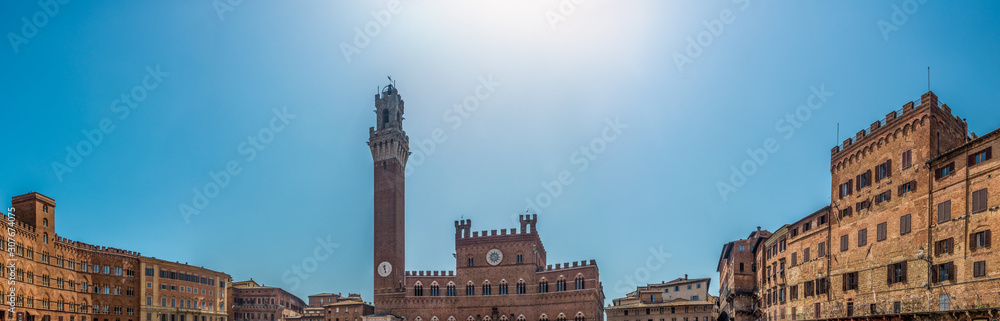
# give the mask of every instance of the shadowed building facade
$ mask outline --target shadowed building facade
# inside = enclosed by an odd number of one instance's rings
[[[405,167],[409,154],[409,140],[402,128],[404,103],[394,85],[387,85],[375,98],[376,127],[370,128],[369,144],[374,162],[374,298],[375,312],[383,317],[400,317],[413,321],[530,321],[603,320],[603,290],[598,275],[598,269],[594,260],[548,265],[547,255],[537,230],[537,215],[521,215],[519,228],[485,231],[472,231],[471,219],[455,222],[455,271],[405,271],[405,244],[404,209]]]
[[[261,285],[252,280],[237,282],[232,285],[233,319],[237,321],[283,321],[290,317],[295,318],[300,318],[306,305],[303,301],[294,295],[280,288]]]

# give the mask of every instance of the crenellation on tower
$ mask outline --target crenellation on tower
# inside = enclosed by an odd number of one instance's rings
[[[527,214],[523,215],[519,215],[519,219],[521,227],[521,233],[537,233],[537,226],[536,228],[537,221],[537,214]]]

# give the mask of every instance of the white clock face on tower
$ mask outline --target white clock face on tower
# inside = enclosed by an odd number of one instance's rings
[[[379,265],[377,269],[378,274],[382,277],[386,277],[391,274],[392,270],[392,264],[386,261],[382,261]]]
[[[489,251],[488,251],[486,255],[486,259],[487,263],[493,266],[495,266],[501,263],[503,259],[503,253],[498,249],[493,249]]]

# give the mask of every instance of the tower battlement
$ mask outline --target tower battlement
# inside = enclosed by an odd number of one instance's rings
[[[537,214],[533,214],[531,215],[520,215],[519,219],[521,224],[520,230],[516,228],[504,229],[499,229],[476,231],[472,231],[472,226],[471,219],[466,219],[455,221],[456,234],[455,235],[456,239],[465,239],[490,237],[529,234],[537,234],[536,226],[537,222]]]
[[[917,100],[907,102],[901,108],[889,113],[882,119],[876,121],[870,124],[868,128],[858,131],[854,137],[850,137],[844,140],[840,145],[834,146],[831,150],[831,157],[836,158],[843,152],[854,148],[854,146],[863,145],[870,143],[869,137],[876,136],[880,136],[883,129],[895,124],[904,119],[909,118],[925,108],[938,111],[944,116],[965,126],[965,121],[956,116],[952,115],[951,108],[946,104],[941,103],[936,95],[932,91],[927,91]]]
[[[537,214],[531,214],[529,215],[519,215],[519,219],[521,227],[521,231],[524,233],[537,233]]]

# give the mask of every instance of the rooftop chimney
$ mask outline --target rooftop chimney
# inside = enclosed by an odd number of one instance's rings
[[[685,274],[685,275],[684,279],[687,280],[688,280],[688,274]]]

